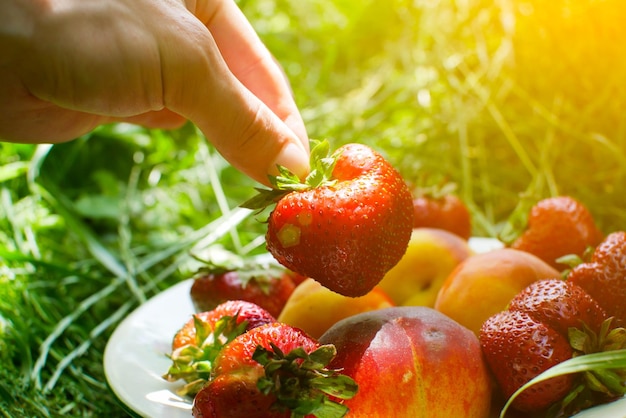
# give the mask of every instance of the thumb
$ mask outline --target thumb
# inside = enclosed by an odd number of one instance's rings
[[[213,36],[201,22],[189,14],[180,17],[177,21],[180,26],[175,32],[180,37],[161,47],[165,106],[195,123],[225,159],[238,169],[260,183],[269,184],[267,175],[277,173],[276,165],[282,165],[302,178],[309,172],[308,151],[295,133],[265,104],[245,87],[231,72],[221,54]]]

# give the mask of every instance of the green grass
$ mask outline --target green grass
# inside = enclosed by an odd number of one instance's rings
[[[568,193],[586,203],[606,233],[626,228],[626,83],[626,57],[620,49],[626,38],[626,6],[619,0],[496,1],[242,0],[238,3],[287,72],[311,137],[329,139],[334,148],[349,141],[370,144],[388,157],[412,185],[453,181],[472,211],[475,235],[496,235],[521,199]],[[152,131],[125,125],[105,126],[71,143],[54,146],[0,144],[0,417],[127,416],[107,389],[102,368],[102,355],[107,339],[119,321],[143,301],[191,274],[195,266],[191,255],[218,244],[242,253],[262,252],[263,224],[252,216],[215,236],[215,226],[252,193],[254,184],[226,164],[190,124],[175,132]]]

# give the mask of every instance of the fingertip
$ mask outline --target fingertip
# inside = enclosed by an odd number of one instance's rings
[[[300,141],[304,149],[307,154],[309,153],[309,141],[306,129],[303,121],[297,109],[289,114],[284,120],[285,124],[293,131]],[[295,103],[293,105],[295,108]]]
[[[283,166],[299,177],[300,179],[304,179],[308,174],[310,170],[309,163],[309,157],[307,152],[301,144],[293,142],[290,142],[284,146],[268,169],[268,174],[278,174],[277,166]]]

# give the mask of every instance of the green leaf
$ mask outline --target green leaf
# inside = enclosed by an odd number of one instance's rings
[[[172,364],[162,378],[170,382],[183,379],[187,384],[177,390],[177,394],[184,396],[193,396],[210,379],[214,361],[224,346],[246,331],[248,321],[237,322],[237,316],[225,316],[219,319],[214,325],[201,319],[198,315],[192,315],[196,334],[195,344],[190,344],[179,348],[169,355]]]
[[[560,257],[555,260],[558,263],[566,265],[571,269],[584,262],[584,261],[579,255],[575,254],[569,254]]]
[[[254,188],[258,193],[251,198],[245,201],[239,205],[240,207],[255,210],[261,210],[276,203],[285,195],[290,192],[284,190],[272,189],[266,189]]]
[[[323,367],[328,365],[332,359],[336,356],[337,352],[336,347],[331,344],[327,344],[321,346],[309,354],[309,361],[313,364],[312,368],[318,368]]]
[[[577,328],[571,327],[568,330],[568,334],[569,338],[570,346],[574,349],[581,352],[585,352],[588,345],[588,340],[590,339],[590,335]]]
[[[312,386],[327,394],[340,399],[350,399],[355,396],[358,390],[358,386],[352,378],[344,375],[335,375],[331,376],[327,376],[316,378],[311,381],[311,386]]]
[[[312,188],[324,185],[330,185],[334,183],[332,179],[333,170],[337,160],[338,153],[330,154],[330,143],[326,140],[321,141],[312,141],[312,146],[310,160],[310,164],[311,170],[306,179],[306,183]]]
[[[515,241],[523,232],[527,228],[530,211],[533,206],[537,201],[537,199],[529,196],[522,196],[511,214],[508,218],[498,237],[502,242],[508,245]]]
[[[298,176],[297,176],[285,167],[277,165],[277,169],[279,172],[279,176],[270,176],[270,181],[272,185],[276,188],[283,190],[290,190],[307,188],[307,186],[301,182]]]
[[[599,370],[626,369],[626,349],[590,354],[575,357],[558,364],[540,374],[522,386],[508,399],[500,413],[500,418],[504,418],[513,401],[523,392],[530,387],[539,383],[555,377],[574,373],[598,371]]]
[[[276,166],[280,175],[274,176],[268,176],[272,189],[266,189],[255,188],[257,194],[244,202],[240,206],[246,208],[256,210],[261,210],[274,204],[279,201],[282,197],[291,192],[301,192],[317,187],[333,185],[336,181],[332,179],[332,173],[338,156],[337,152],[330,156],[330,145],[327,140],[319,141],[311,140],[310,171],[304,183],[294,174],[286,168],[282,166]]]
[[[606,389],[604,393],[610,396],[619,395],[626,393],[626,388],[625,384],[624,377],[618,373],[612,370],[598,370],[593,373]]]
[[[318,417],[342,417],[348,412],[346,407],[328,399],[326,395],[336,396],[341,399],[350,399],[356,394],[358,387],[355,381],[348,376],[342,375],[336,370],[327,369],[326,365],[331,361],[336,352],[336,348],[331,345],[321,346],[309,354],[301,347],[295,348],[285,355],[275,344],[271,343],[272,350],[268,350],[261,346],[257,346],[252,358],[263,366],[266,374],[257,381],[257,388],[266,395],[271,393],[276,396],[277,401],[274,407],[280,410],[288,409],[292,411],[292,417],[301,417],[312,414]]]

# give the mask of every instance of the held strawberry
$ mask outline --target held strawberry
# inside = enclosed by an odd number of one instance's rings
[[[541,200],[532,207],[528,216],[526,229],[510,244],[512,248],[528,252],[540,258],[557,269],[562,270],[568,266],[557,261],[561,257],[571,255],[583,256],[588,247],[595,247],[602,239],[602,235],[588,209],[580,201],[568,196],[559,196]]]
[[[325,367],[336,354],[335,346],[320,344],[300,330],[283,323],[274,323],[259,327],[241,335],[224,347],[215,360],[212,378],[195,397],[192,412],[195,418],[219,417],[224,418],[246,418],[329,417],[343,417],[348,409],[341,404],[341,399],[351,398],[357,389],[353,380]]]
[[[342,147],[329,157],[329,144],[323,140],[312,149],[311,160],[311,173],[304,184],[282,168],[280,176],[270,178],[275,189],[262,191],[259,195],[241,206],[258,209],[277,202],[269,218],[266,239],[268,249],[281,264],[302,275],[313,278],[332,290],[347,296],[362,296],[372,289],[382,278],[386,272],[398,262],[405,252],[411,235],[413,220],[413,210],[411,193],[401,176],[381,155],[365,145],[351,144]]]
[[[264,309],[252,303],[244,301],[229,301],[219,305],[215,309],[197,314],[192,316],[175,335],[172,342],[172,352],[169,356],[173,363],[163,376],[165,380],[172,382],[182,379],[187,383],[177,391],[178,394],[192,396],[196,393],[210,377],[215,358],[223,346],[247,331],[265,324],[274,322],[275,318]]]

